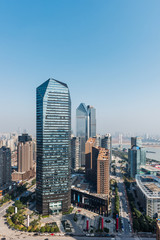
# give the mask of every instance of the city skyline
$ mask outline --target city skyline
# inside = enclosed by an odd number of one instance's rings
[[[97,112],[97,133],[104,134],[108,132],[133,132],[155,134],[160,134],[159,129],[159,124],[160,114],[158,110],[159,106],[160,71],[159,67],[160,53],[159,39],[160,39],[159,27],[160,17],[159,12],[160,2],[155,0],[154,2],[144,0],[131,2],[125,1],[87,1],[76,2],[71,0],[67,2],[49,1],[45,4],[43,1],[23,2],[17,0],[14,3],[0,2],[1,56],[0,61],[1,67],[0,76],[2,89],[0,99],[3,103],[0,125],[0,132],[11,132],[15,131],[19,128],[28,130],[26,131],[35,136],[35,108],[36,110],[35,92],[36,86],[50,77],[64,81],[68,84],[71,93],[72,101],[72,128],[75,135],[76,123],[76,107],[81,102],[88,102],[96,108]]]

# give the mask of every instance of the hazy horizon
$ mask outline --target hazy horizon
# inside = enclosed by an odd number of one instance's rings
[[[26,129],[28,133],[35,134],[36,87],[51,77],[67,84],[70,90],[72,105],[72,128],[75,134],[75,111],[81,102],[95,107],[97,112],[97,133],[104,134],[108,132],[129,132],[141,134],[146,133],[160,135],[160,113],[159,109],[160,97],[159,91],[160,87],[160,69],[159,65],[160,61],[160,2],[156,0],[115,1],[95,0],[83,0],[79,1],[69,0],[41,1],[43,0],[27,1],[16,0],[7,2],[0,2],[0,28],[1,32],[0,45],[0,63],[1,69],[0,73],[1,91],[0,97],[1,105],[0,132],[15,132],[18,128]]]

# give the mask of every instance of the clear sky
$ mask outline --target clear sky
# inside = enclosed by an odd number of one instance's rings
[[[0,110],[0,132],[16,131],[18,127],[25,129],[30,133],[35,133],[35,99],[36,87],[42,83],[50,77],[57,79],[68,84],[70,90],[72,102],[72,119],[73,131],[75,128],[75,108],[82,102],[92,105],[97,109],[97,132],[102,134],[108,132],[144,132],[160,134],[160,0],[154,0],[42,0],[10,0],[6,1],[0,0]]]

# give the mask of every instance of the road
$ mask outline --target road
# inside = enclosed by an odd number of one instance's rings
[[[128,236],[132,233],[131,222],[131,217],[130,215],[128,203],[126,197],[125,189],[123,180],[123,176],[120,170],[120,168],[121,164],[117,162],[122,159],[116,158],[116,167],[117,165],[116,172],[116,176],[115,178],[117,182],[118,189],[120,201],[120,214],[122,225],[122,232],[123,234]]]

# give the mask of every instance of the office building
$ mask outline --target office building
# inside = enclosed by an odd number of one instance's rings
[[[145,212],[146,215],[152,218],[159,218],[160,216],[160,180],[158,177],[151,175],[136,175],[136,179],[137,191],[138,199]]]
[[[1,191],[6,190],[10,187],[12,183],[11,180],[11,152],[10,148],[8,148],[4,146],[0,148],[0,189]]]
[[[62,211],[65,212],[69,210],[70,204],[70,179],[71,157],[71,106],[70,95],[68,87],[66,84],[54,79],[50,78],[45,82],[37,88],[37,110],[36,115],[37,127],[36,135],[37,133],[37,152],[36,189],[36,208],[38,212],[44,215],[49,214],[56,214]]]
[[[89,105],[87,106],[83,103],[81,103],[76,110],[76,135],[81,138],[80,145],[80,160],[81,166],[85,166],[85,144],[88,138],[92,137],[96,137],[96,112],[95,108]]]
[[[100,194],[106,194],[109,198],[110,182],[110,161],[109,150],[107,150],[104,148],[100,148],[97,161],[97,193]]]
[[[140,174],[141,168],[142,165],[146,165],[146,152],[145,148],[139,146],[142,146],[141,142],[139,138],[131,138],[131,149],[128,149],[128,169],[130,176],[130,177],[135,178],[136,174]],[[134,145],[134,144],[138,144],[139,145]]]
[[[133,146],[137,146],[141,148],[142,146],[142,141],[141,137],[131,137],[131,149]]]
[[[87,107],[88,119],[88,138],[96,137],[96,109],[92,106],[88,105]]]
[[[33,147],[32,138],[27,134],[22,134],[22,136],[19,136],[18,139],[17,156],[18,168],[18,172],[25,172],[30,171],[33,167]]]
[[[92,182],[96,187],[97,184],[97,160],[99,152],[99,148],[96,147],[96,138],[89,138],[86,143],[85,146],[85,176],[87,180]]]

